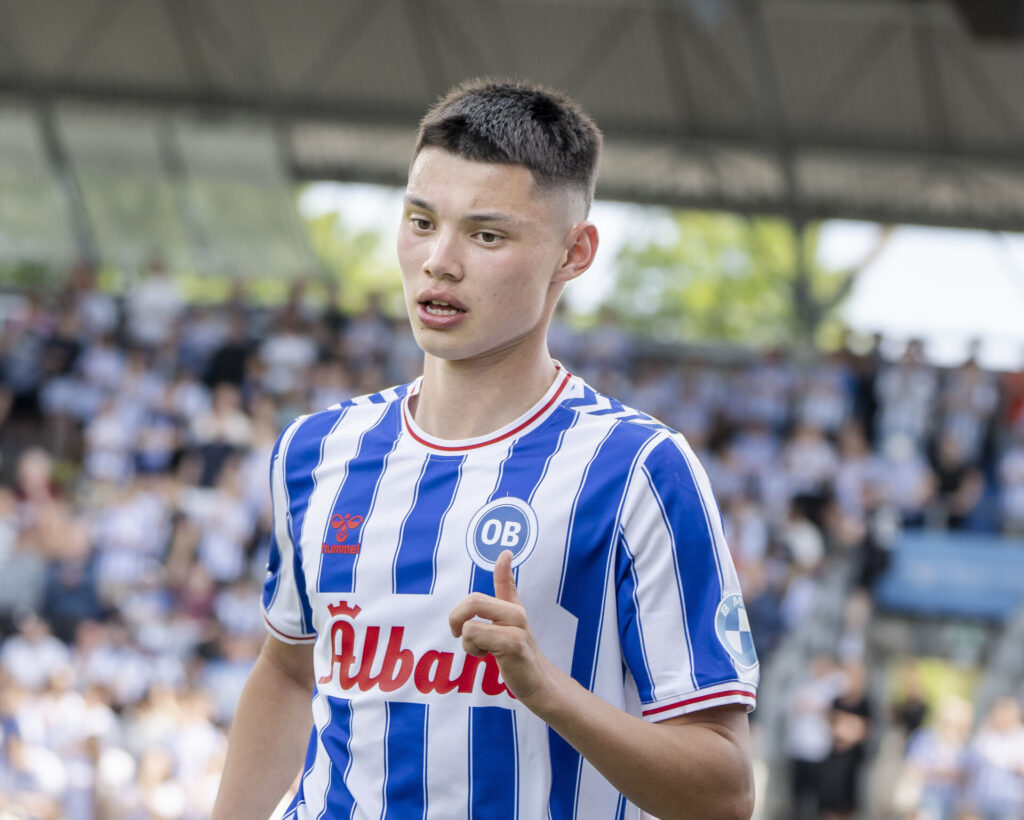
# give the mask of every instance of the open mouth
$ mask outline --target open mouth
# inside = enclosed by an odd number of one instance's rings
[[[429,300],[420,303],[428,314],[439,316],[451,316],[466,312],[464,310],[449,304],[449,303],[437,300]]]

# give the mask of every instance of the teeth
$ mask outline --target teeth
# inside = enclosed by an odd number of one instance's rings
[[[434,299],[423,302],[424,308],[429,314],[437,316],[451,316],[463,312],[444,301]]]

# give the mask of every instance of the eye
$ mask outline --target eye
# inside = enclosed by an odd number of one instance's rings
[[[476,237],[484,244],[494,244],[500,241],[502,237],[495,233],[488,231],[481,231],[476,234]]]
[[[410,221],[415,229],[422,231],[427,231],[432,227],[432,223],[426,218],[415,216],[410,217]]]

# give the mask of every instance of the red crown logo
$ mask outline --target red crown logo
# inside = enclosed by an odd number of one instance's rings
[[[361,607],[357,606],[349,606],[346,601],[340,601],[336,604],[329,604],[328,609],[332,617],[342,615],[354,619],[361,611]]]

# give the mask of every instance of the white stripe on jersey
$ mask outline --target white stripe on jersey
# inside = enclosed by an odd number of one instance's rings
[[[428,722],[427,745],[428,750],[427,765],[427,820],[445,820],[465,816],[470,786],[465,744],[460,742],[456,754],[452,754],[452,737],[469,738],[469,710],[453,711],[442,720],[434,719]]]

